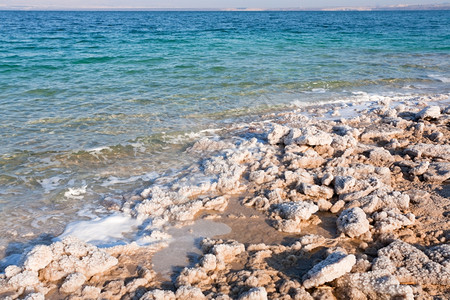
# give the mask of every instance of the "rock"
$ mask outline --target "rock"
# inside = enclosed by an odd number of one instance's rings
[[[182,286],[177,289],[177,290],[175,295],[177,300],[201,300],[206,299],[200,288],[187,286]]]
[[[233,243],[225,244],[221,244],[213,246],[212,251],[212,253],[216,256],[218,260],[225,262],[230,262],[234,260],[236,256],[240,254],[245,251],[245,247],[243,244],[235,242],[231,242]]]
[[[321,186],[304,183],[301,183],[299,187],[299,191],[308,196],[316,198],[321,198],[328,199],[332,198],[333,194],[334,194],[333,189],[330,188],[326,186]]]
[[[307,127],[302,130],[302,135],[294,140],[296,144],[303,145],[315,146],[324,145],[329,145],[332,143],[333,139],[331,135],[318,129],[314,127]]]
[[[330,212],[335,214],[339,212],[344,206],[345,205],[345,201],[341,200],[339,200],[335,203],[334,203],[330,209]]]
[[[244,293],[240,295],[238,299],[241,300],[267,300],[267,293],[264,287],[256,287],[249,290],[249,291]]]
[[[440,163],[431,163],[428,168],[426,172],[423,174],[425,181],[435,183],[440,183],[445,181],[449,179],[450,177],[450,163],[446,162],[442,162]]]
[[[97,287],[91,286],[84,286],[82,290],[82,297],[85,299],[98,299],[101,293],[101,289]]]
[[[437,145],[420,143],[416,145],[410,146],[405,149],[405,153],[414,157],[422,157],[420,156],[435,158],[439,158],[443,159],[447,161],[450,161],[450,145],[446,144],[442,145]]]
[[[207,201],[203,204],[203,208],[209,210],[214,210],[223,212],[226,208],[228,205],[228,198],[224,196],[220,196],[213,199]]]
[[[215,270],[217,266],[217,260],[215,255],[211,254],[207,254],[203,256],[200,262],[200,266],[206,271],[208,271]]]
[[[429,136],[430,140],[431,140],[435,142],[441,142],[443,140],[444,136],[444,134],[440,132],[434,132]]]
[[[339,197],[340,200],[348,201],[361,198],[366,196],[383,186],[383,184],[378,178],[374,177],[370,177],[368,180],[360,181],[359,180],[353,189],[356,190],[353,192],[342,194]]]
[[[269,133],[267,138],[269,143],[269,144],[273,145],[281,143],[283,140],[284,136],[288,134],[290,130],[290,128],[285,126],[274,123],[272,124],[273,128],[272,131]]]
[[[450,286],[450,270],[446,268],[442,265],[429,259],[427,255],[413,246],[400,240],[396,240],[386,247],[379,250],[378,253],[378,258],[376,258],[372,267],[372,271],[383,270],[387,270],[401,282],[410,282],[416,284],[427,285],[431,284],[433,285]]]
[[[343,286],[343,288],[339,290],[346,299],[374,299],[385,300],[398,299],[413,300],[414,298],[413,291],[411,287],[407,285],[400,284],[396,277],[391,275],[387,270],[380,270],[376,271],[371,271],[363,273],[354,273],[345,278],[338,284]]]
[[[51,262],[53,258],[53,254],[50,247],[45,245],[39,245],[35,247],[34,247],[30,253],[28,254],[26,259],[24,263],[24,268],[33,271],[38,271],[44,268]]]
[[[416,119],[437,119],[441,116],[440,107],[438,106],[430,106],[426,107],[416,114]]]
[[[405,215],[400,212],[397,208],[388,208],[376,213],[372,216],[375,222],[375,227],[378,232],[383,233],[390,232],[405,226],[413,225],[415,221],[415,217],[411,212]]]
[[[172,291],[156,289],[157,290],[153,290],[146,293],[139,299],[141,300],[174,300],[176,299],[175,295]]]
[[[30,293],[32,294],[28,294],[24,299],[25,300],[45,300],[45,296],[41,293]]]
[[[65,293],[71,293],[81,288],[82,285],[86,282],[87,278],[81,273],[73,273],[69,275],[66,278],[60,288],[60,292]]]
[[[333,204],[330,202],[324,199],[319,199],[317,202],[317,206],[318,206],[320,211],[328,211],[332,208]]]
[[[342,212],[337,220],[337,227],[339,231],[344,233],[351,237],[356,237],[361,235],[365,233],[370,229],[369,225],[369,221],[367,220],[366,215],[362,209],[358,207],[354,207],[356,208],[347,209]]]
[[[431,259],[435,262],[436,262],[442,265],[448,269],[450,269],[450,244],[443,244],[435,246],[434,246],[426,250],[425,252],[428,256]]]
[[[425,162],[422,162],[416,166],[412,168],[409,172],[409,173],[413,175],[418,176],[422,175],[427,171],[430,164],[428,161],[423,161]]]
[[[326,185],[326,186],[330,185],[333,181],[334,180],[334,176],[330,173],[326,173],[322,178],[321,181],[322,185]]]
[[[383,148],[378,147],[370,151],[369,155],[369,159],[372,163],[373,165],[378,166],[388,166],[394,162],[394,158],[390,153],[390,152]]]
[[[356,180],[354,177],[350,176],[336,176],[334,180],[334,189],[336,193],[336,194],[341,195],[339,194],[349,193],[356,184]]]
[[[297,233],[301,232],[302,221],[308,220],[312,214],[318,211],[318,206],[312,203],[308,202],[289,202],[276,205],[273,212],[282,218],[282,220],[276,220],[275,226],[279,231],[293,233]]]
[[[287,185],[294,183],[296,183],[296,185],[303,183],[312,184],[314,183],[314,177],[304,169],[299,169],[294,172],[290,171],[286,171],[284,174],[285,180]]]
[[[319,286],[323,284],[334,280],[338,278],[351,271],[352,267],[356,264],[356,259],[354,255],[348,255],[342,252],[338,251],[331,254],[324,260],[318,264],[315,265],[303,278],[303,286],[307,289]]]

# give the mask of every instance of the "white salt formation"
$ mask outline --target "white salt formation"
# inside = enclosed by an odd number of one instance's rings
[[[424,97],[419,95],[394,102],[382,97],[377,101],[351,106],[345,104],[335,107],[312,107],[311,113],[323,114],[338,111],[344,116],[347,110],[360,109],[358,117],[343,119],[315,119],[307,117],[298,111],[266,115],[251,124],[234,124],[227,138],[202,138],[186,151],[202,159],[174,176],[155,179],[153,184],[110,204],[108,208],[136,219],[138,242],[101,249],[72,237],[67,237],[48,246],[40,245],[33,248],[18,265],[8,265],[0,276],[0,298],[42,299],[46,297],[76,299],[333,299],[450,299],[449,197],[450,159],[449,133],[450,109],[433,102],[449,100]],[[168,244],[169,228],[190,225],[195,219],[202,218],[217,219],[233,228],[233,232],[218,239],[197,237],[201,244],[201,253],[174,273],[172,283],[162,282],[152,269],[155,248]]]

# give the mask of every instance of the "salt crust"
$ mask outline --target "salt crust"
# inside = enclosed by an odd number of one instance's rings
[[[325,260],[314,266],[303,278],[303,286],[307,289],[319,286],[327,282],[333,281],[335,279],[340,277],[346,273],[350,272],[353,266],[356,262],[356,259],[354,255],[348,255],[342,252],[334,252],[328,256]]]
[[[440,141],[434,124],[430,124],[428,120],[441,125],[448,121],[448,115],[442,115],[439,107],[428,107],[420,111],[405,107],[389,108],[389,102],[374,112],[379,114],[351,120],[341,120],[342,125],[319,122],[294,113],[285,113],[282,126],[276,122],[256,124],[267,132],[266,141],[259,139],[240,140],[235,144],[216,140],[202,139],[189,150],[197,153],[212,152],[217,153],[186,170],[186,176],[172,181],[164,179],[121,204],[120,210],[137,218],[150,220],[145,232],[165,235],[161,228],[173,221],[190,222],[200,210],[225,211],[229,201],[229,195],[238,194],[251,187],[259,186],[260,192],[244,201],[245,204],[261,210],[274,221],[273,225],[283,231],[299,233],[302,222],[309,223],[318,210],[336,213],[344,209],[337,221],[338,230],[351,237],[367,236],[368,232],[386,234],[413,224],[415,216],[408,212],[410,199],[407,194],[394,190],[392,181],[398,180],[394,171],[399,165],[408,166],[407,173],[417,180],[440,183],[450,178],[449,153],[448,145],[426,143],[422,137],[431,132],[430,140],[436,143]],[[370,271],[349,273],[356,262],[355,256],[337,250],[311,269],[304,278],[304,288],[319,287],[325,283],[337,282],[336,289],[340,286],[350,287],[347,291],[350,298],[389,299],[395,297],[412,299],[413,288],[400,282],[413,282],[419,284],[449,285],[448,263],[450,255],[447,245],[439,245],[422,251],[404,242],[396,241],[379,251]],[[39,245],[26,255],[22,266],[8,266],[0,277],[0,293],[9,293],[12,298],[42,299],[51,288],[58,287],[61,293],[73,293],[86,298],[96,298],[105,296],[98,287],[89,285],[90,278],[109,269],[117,264],[116,256],[122,251],[136,251],[137,244],[105,251],[69,237],[49,246]],[[218,272],[225,271],[236,258],[260,247],[249,259],[257,265],[288,248],[282,246],[254,245],[246,249],[241,243],[206,240],[203,244],[204,255],[195,267],[185,268],[177,278],[175,292],[154,289],[146,293],[142,299],[205,299],[202,288],[210,285]],[[274,292],[273,287],[259,286],[272,280],[256,272],[243,271],[247,289],[233,291],[234,295],[248,299],[263,299]],[[319,235],[305,235],[291,246],[289,251],[311,251],[331,241]],[[133,293],[140,287],[146,286],[151,278],[138,278],[127,283],[112,281],[110,285],[122,286],[122,290]],[[292,283],[290,295],[310,300],[311,295],[298,284]],[[379,122],[378,129],[369,128],[362,131],[349,125],[362,120],[369,122]],[[419,142],[411,145],[401,140],[409,131]],[[222,293],[216,293],[217,299],[229,299],[229,289],[225,288]],[[285,263],[295,262],[297,255],[291,254]],[[383,147],[367,145],[379,141],[385,141]],[[317,296],[322,292],[315,290],[313,294]]]

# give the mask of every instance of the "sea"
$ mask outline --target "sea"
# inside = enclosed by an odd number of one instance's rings
[[[296,107],[341,101],[358,102],[385,97],[411,99],[421,96],[449,97],[450,93],[450,11],[308,12],[195,12],[29,11],[0,11],[0,258],[19,252],[27,246],[57,237],[71,224],[83,220],[98,220],[110,214],[102,203],[107,199],[117,199],[149,186],[160,176],[174,176],[198,159],[184,150],[201,137],[217,137],[237,123],[250,122],[265,113],[289,110]]]

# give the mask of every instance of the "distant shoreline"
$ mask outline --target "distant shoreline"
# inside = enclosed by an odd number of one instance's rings
[[[231,8],[140,8],[118,7],[114,8],[100,7],[73,8],[55,7],[32,7],[26,6],[4,7],[0,7],[0,11],[164,11],[199,11],[224,12],[228,11],[235,12],[268,12],[291,11],[310,11],[314,12],[335,11],[425,11],[446,10],[450,10],[450,4],[438,4],[434,5],[399,5],[391,6],[365,7],[334,7],[312,8]]]

